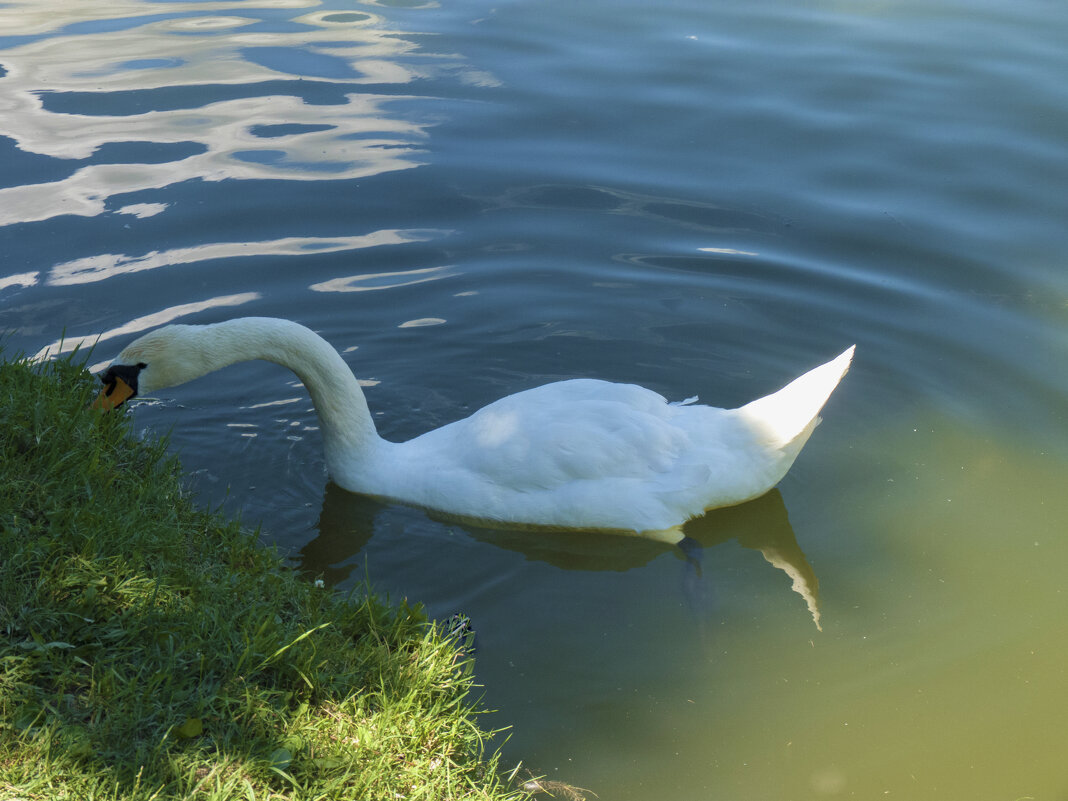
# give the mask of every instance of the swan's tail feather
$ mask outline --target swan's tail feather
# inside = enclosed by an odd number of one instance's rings
[[[771,395],[756,400],[738,409],[741,414],[760,435],[773,445],[796,454],[819,422],[818,414],[849,368],[855,349],[855,344],[833,360],[811,370]]]

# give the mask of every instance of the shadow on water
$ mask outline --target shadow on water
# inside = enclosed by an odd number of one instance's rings
[[[668,551],[689,562],[683,583],[689,605],[699,608],[704,606],[709,582],[714,582],[715,568],[702,569],[703,551],[734,539],[744,548],[759,551],[769,564],[790,576],[793,591],[803,598],[816,626],[820,629],[819,581],[798,543],[780,492],[775,488],[763,496],[738,506],[716,509],[684,524],[684,544],[672,545],[652,539],[599,532],[538,531],[491,528],[451,521],[475,540],[522,554],[528,561],[540,561],[568,571],[625,571],[645,565]],[[353,557],[362,551],[374,536],[377,516],[389,506],[376,499],[348,492],[330,482],[325,489],[317,536],[301,549],[298,556],[301,571],[335,585],[348,579],[356,563]]]

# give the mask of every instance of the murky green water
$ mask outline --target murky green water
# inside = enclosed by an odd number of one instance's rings
[[[478,674],[496,722],[513,724],[507,757],[608,799],[1068,799],[1063,732],[1067,709],[1068,507],[1068,232],[1068,13],[1055,3],[697,3],[362,3],[309,0],[0,4],[0,328],[25,352],[103,335],[95,354],[105,362],[138,333],[166,321],[205,322],[250,314],[296,318],[330,338],[363,380],[383,435],[400,440],[459,417],[500,396],[560,377],[591,376],[641,383],[674,398],[737,406],[857,342],[856,364],[824,412],[825,421],[776,493],[695,522],[687,532],[702,544],[700,575],[672,548],[649,542],[470,529],[349,495],[328,484],[313,412],[296,380],[273,365],[241,365],[135,408],[138,427],[171,434],[201,498],[262,522],[264,537],[343,587],[367,575],[385,592],[425,602],[435,616],[464,610],[479,630]]]

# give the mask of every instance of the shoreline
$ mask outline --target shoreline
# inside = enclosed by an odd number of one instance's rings
[[[88,408],[99,384],[70,357],[37,365],[19,359],[0,361],[0,797],[122,799],[223,798],[320,799],[476,798],[503,801],[529,797],[489,745],[496,732],[481,729],[470,656],[415,604],[388,605],[363,587],[344,595],[304,579],[239,524],[195,507],[182,487],[180,466],[162,440],[136,441],[124,413],[101,414]]]

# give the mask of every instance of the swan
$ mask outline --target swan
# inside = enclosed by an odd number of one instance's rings
[[[181,384],[239,361],[262,359],[290,368],[306,386],[318,416],[329,474],[342,489],[417,506],[452,517],[519,526],[598,530],[654,536],[654,532],[675,532],[664,541],[678,542],[682,523],[713,508],[738,504],[765,494],[782,479],[819,421],[818,413],[849,367],[856,346],[798,378],[779,391],[732,410],[696,404],[696,397],[675,404],[643,386],[577,378],[547,384],[502,398],[467,417],[403,442],[390,442],[378,436],[361,386],[338,352],[322,338],[299,323],[277,318],[245,317],[207,325],[170,325],[151,331],[125,347],[100,378],[105,385],[94,406],[110,410],[134,396]]]

